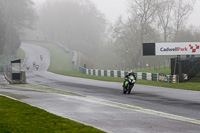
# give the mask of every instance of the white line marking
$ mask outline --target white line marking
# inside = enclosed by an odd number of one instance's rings
[[[113,102],[108,100],[92,97],[86,96],[88,97],[81,97],[81,99],[85,99],[89,101],[98,103],[103,104],[110,106],[117,107],[119,108],[131,110],[143,113],[148,114],[154,115],[167,118],[181,121],[186,122],[187,122],[200,125],[200,120],[195,119],[181,116],[168,113],[157,111],[156,110],[146,109],[141,107],[125,104],[120,103],[116,102]]]
[[[195,119],[181,116],[168,113],[158,111],[144,108],[136,106],[114,102],[104,99],[92,97],[74,93],[73,92],[65,91],[57,89],[44,86],[39,85],[32,85],[38,87],[36,88],[29,86],[23,86],[23,88],[29,88],[34,90],[38,90],[46,92],[59,93],[57,94],[67,95],[76,98],[93,102],[110,106],[125,109],[135,111],[147,114],[163,117],[167,118],[181,121],[191,123],[200,125],[200,120]],[[41,90],[39,87],[41,86]],[[66,94],[69,93],[71,94]],[[75,95],[72,95],[73,94]]]

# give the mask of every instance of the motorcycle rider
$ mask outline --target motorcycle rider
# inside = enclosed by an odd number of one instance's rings
[[[27,67],[26,65],[27,71],[28,71],[30,67],[29,66],[28,64]]]
[[[125,83],[128,79],[128,77],[132,75],[135,79],[136,80],[135,72],[132,70],[129,72],[128,73],[125,77],[124,79],[123,86],[121,87],[125,87]]]
[[[43,57],[41,54],[40,56],[41,62],[43,58]]]
[[[40,69],[39,68],[39,65],[36,65],[36,70]]]
[[[34,60],[33,62],[33,66],[34,68],[36,64]]]

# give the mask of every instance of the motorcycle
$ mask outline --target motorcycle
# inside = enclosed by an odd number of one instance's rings
[[[132,76],[127,77],[129,78],[127,79],[126,80],[123,87],[123,93],[125,94],[128,93],[129,95],[136,81],[137,80],[133,77],[135,76],[130,75]]]

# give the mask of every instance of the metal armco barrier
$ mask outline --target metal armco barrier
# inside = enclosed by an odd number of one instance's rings
[[[164,82],[171,83],[177,83],[177,75],[167,75],[155,73],[146,73],[139,72],[135,73],[135,74],[138,80],[139,79],[148,80]],[[123,77],[129,73],[125,71],[109,70],[102,70],[92,69],[88,69],[81,67],[79,67],[79,71],[84,74],[98,76],[116,77],[121,78],[125,78]]]

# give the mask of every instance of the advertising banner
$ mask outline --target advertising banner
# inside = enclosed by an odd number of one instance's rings
[[[155,43],[155,55],[195,55],[199,54],[200,56],[200,42],[181,42],[179,43]]]

